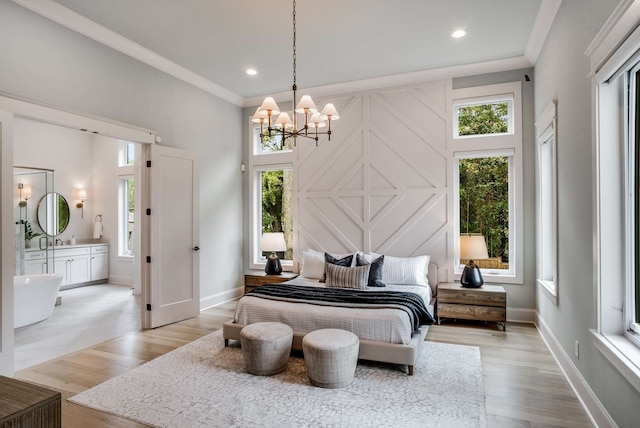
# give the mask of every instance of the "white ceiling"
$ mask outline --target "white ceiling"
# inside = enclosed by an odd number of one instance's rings
[[[427,73],[453,67],[461,76],[469,64],[495,64],[487,69],[533,65],[561,0],[297,0],[297,81],[300,89],[336,85],[346,88],[356,82]],[[18,3],[62,24],[133,56],[239,105],[246,104],[251,97],[290,91],[292,82],[292,0],[56,0],[13,0]],[[468,32],[464,39],[452,39],[450,33],[461,28]],[[259,71],[257,76],[248,76],[244,71],[251,67]]]

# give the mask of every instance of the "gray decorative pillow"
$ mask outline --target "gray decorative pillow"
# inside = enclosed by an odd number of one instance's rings
[[[352,266],[353,259],[353,255],[349,255],[343,258],[338,259],[330,254],[325,252],[324,254],[325,260],[325,273],[323,277],[319,282],[326,283],[326,264],[330,264],[348,267]]]
[[[369,274],[371,265],[369,264],[364,266],[346,267],[327,263],[325,267],[326,275],[326,287],[335,288],[365,289],[368,282]]]
[[[356,265],[359,266],[369,265],[371,266],[367,285],[370,287],[384,287],[386,286],[382,279],[383,273],[384,255],[380,255],[377,259],[372,260],[370,264],[359,252],[356,257]]]

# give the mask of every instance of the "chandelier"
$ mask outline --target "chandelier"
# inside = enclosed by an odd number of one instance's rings
[[[291,118],[287,112],[280,110],[273,97],[267,97],[252,117],[253,123],[260,123],[260,135],[262,139],[281,135],[281,145],[284,145],[285,138],[292,137],[295,146],[297,137],[313,138],[318,146],[319,135],[327,135],[329,142],[331,138],[331,122],[340,118],[336,109],[332,103],[327,103],[322,110],[318,111],[310,95],[304,95],[296,106],[297,97],[296,70],[296,1],[293,0],[293,104],[295,108]],[[298,114],[304,115],[304,125],[298,129]],[[319,131],[319,129],[327,127],[326,131]],[[266,123],[267,128],[263,129]]]

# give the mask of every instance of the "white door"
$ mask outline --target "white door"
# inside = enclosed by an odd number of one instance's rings
[[[197,316],[200,310],[199,256],[199,163],[196,154],[178,149],[154,145],[150,145],[147,157],[151,162],[147,169],[150,189],[147,214],[145,207],[143,216],[148,220],[149,248],[144,254],[143,265],[148,268],[147,300],[150,304],[146,308],[148,315],[149,327],[153,328]]]
[[[13,322],[14,315],[13,298],[13,278],[15,266],[15,232],[13,216],[13,136],[13,114],[0,110],[0,232],[0,363],[0,375],[13,376],[14,351],[13,346],[14,335]]]

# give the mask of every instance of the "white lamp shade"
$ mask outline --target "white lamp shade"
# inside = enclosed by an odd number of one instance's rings
[[[486,244],[484,236],[480,235],[461,235],[459,239],[460,249],[460,259],[473,260],[480,260],[489,258]]]
[[[254,114],[251,119],[253,123],[264,123],[268,118],[266,111],[260,111],[260,107],[258,107],[258,108]]]
[[[320,112],[316,112],[309,118],[308,122],[311,127],[316,128],[321,128],[326,127],[326,125],[325,121],[320,118]]]
[[[32,190],[30,185],[26,184],[24,184],[21,190],[21,194],[23,199],[27,200],[27,199],[31,198],[32,194]]]
[[[282,232],[275,233],[263,233],[261,243],[261,251],[266,251],[277,252],[286,251],[287,249],[286,243]]]
[[[285,126],[293,124],[287,112],[283,112],[281,113],[280,113],[275,123],[277,127],[278,126]]]
[[[324,107],[321,113],[320,112],[321,118],[321,119],[338,120],[340,117],[335,107],[332,103],[327,103]]]
[[[86,190],[87,189],[79,189],[78,192],[78,198],[82,200],[85,200],[87,195]]]
[[[272,97],[266,97],[262,104],[259,108],[259,111],[268,114],[274,115],[278,115],[280,112],[280,110],[275,101]]]
[[[305,109],[307,110],[306,113],[314,113],[318,110],[317,109],[312,99],[309,95],[304,95],[299,102],[295,109],[295,112],[300,113],[305,113]]]

